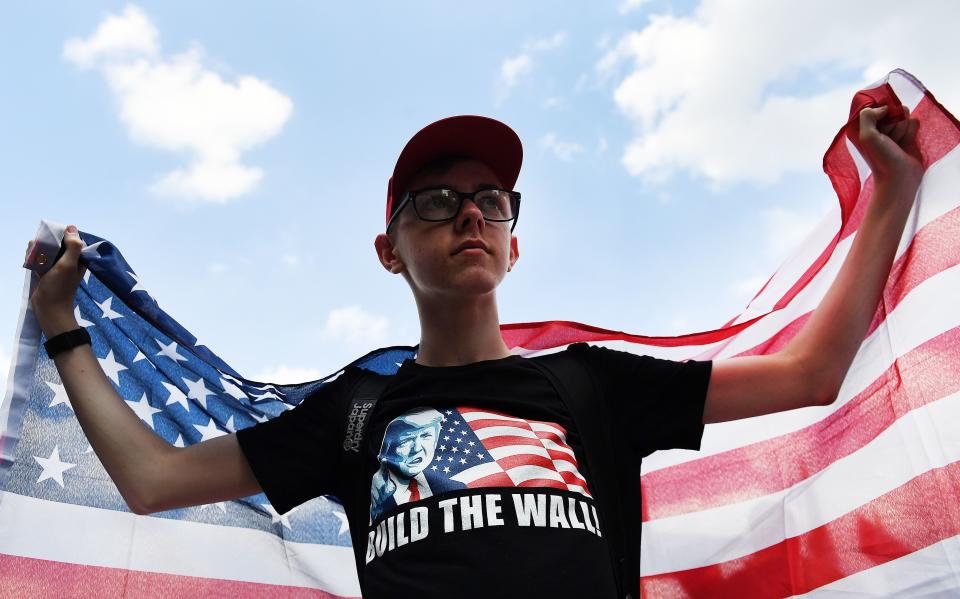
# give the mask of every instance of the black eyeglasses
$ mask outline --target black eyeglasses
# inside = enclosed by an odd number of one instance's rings
[[[435,222],[451,220],[458,215],[465,199],[471,199],[480,210],[486,221],[499,222],[514,221],[510,229],[511,233],[516,226],[519,210],[521,193],[514,191],[509,191],[496,188],[481,189],[471,193],[460,192],[446,188],[426,188],[407,192],[389,220],[386,229],[388,233],[393,222],[411,200],[417,215],[421,220]]]

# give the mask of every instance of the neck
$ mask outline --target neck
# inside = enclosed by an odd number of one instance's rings
[[[512,354],[501,336],[495,292],[475,297],[469,299],[459,298],[441,298],[437,300],[418,299],[417,304],[421,327],[421,339],[416,363],[428,366],[453,366],[506,357]]]

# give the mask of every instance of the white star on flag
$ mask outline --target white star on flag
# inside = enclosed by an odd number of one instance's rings
[[[116,361],[113,355],[113,351],[112,348],[104,359],[97,358],[105,374],[119,387],[119,372],[128,368],[126,367]]]
[[[207,425],[200,425],[196,424],[192,425],[202,434],[201,442],[221,436],[227,435],[228,433],[218,428],[212,417],[210,419]]]
[[[144,292],[150,299],[154,299],[150,295],[148,291],[143,287],[139,280],[138,276],[132,272],[128,271],[127,270],[127,274],[133,279],[134,283],[133,287],[130,289],[130,293],[138,291]]]
[[[271,516],[271,523],[280,523],[288,529],[293,530],[289,521],[289,516],[293,514],[296,510],[296,507],[283,515],[279,514],[272,505],[268,503],[260,504]]]
[[[339,529],[338,536],[341,536],[345,534],[349,531],[349,527],[347,517],[345,513],[341,511],[335,510],[331,513],[339,519],[341,524]]]
[[[132,363],[135,363],[141,360],[147,359],[146,358],[146,356],[139,350],[138,350],[136,355],[132,361]]]
[[[230,415],[227,421],[224,426],[230,433],[235,433],[236,431],[235,425],[234,422],[234,416]]]
[[[112,296],[108,296],[102,303],[97,303],[103,313],[101,318],[107,318],[111,320],[118,318],[122,318],[124,316],[118,312],[117,312],[112,309]]]
[[[208,396],[217,395],[212,391],[205,387],[203,379],[201,376],[197,381],[192,381],[186,377],[181,377],[188,387],[188,392],[187,397],[199,401],[205,411],[207,408],[206,400]]]
[[[176,447],[184,448],[185,444],[182,436],[179,432],[177,438],[173,444]]]
[[[80,326],[85,328],[90,327],[96,324],[83,318],[81,314],[79,305],[76,305],[74,311],[74,315],[77,321]]]
[[[207,508],[211,508],[215,507],[220,509],[222,513],[226,513],[226,502],[222,501],[221,502],[217,502],[205,504],[200,505],[201,510],[205,510]]]
[[[54,398],[48,407],[52,408],[57,405],[62,404],[66,405],[71,411],[73,410],[72,405],[66,392],[64,385],[54,383],[49,381],[45,381],[46,385],[52,390],[54,391]]]
[[[254,402],[261,401],[269,399],[281,399],[278,395],[272,391],[267,391],[259,395],[251,394]]]
[[[187,397],[178,387],[166,381],[161,381],[161,384],[166,388],[169,393],[169,395],[165,405],[170,405],[174,403],[178,403],[187,411],[191,410],[188,402]]]
[[[165,356],[177,362],[182,361],[187,361],[187,358],[184,357],[177,352],[177,343],[173,340],[169,345],[165,344],[159,340],[155,339],[155,341],[160,347],[162,350],[155,355],[160,356]]]
[[[65,471],[76,466],[76,464],[68,463],[61,461],[58,446],[55,446],[49,457],[32,456],[40,464],[42,471],[36,482],[39,483],[47,479],[53,479],[62,487],[64,487],[63,474]]]
[[[131,401],[127,401],[128,404],[141,420],[143,420],[150,428],[155,430],[153,419],[153,415],[162,411],[162,410],[155,408],[148,403],[147,394],[145,391],[141,399],[141,400],[135,402]]]
[[[247,397],[243,391],[238,387],[234,384],[222,376],[221,375],[220,381],[223,388],[226,393],[234,398],[242,401],[247,399]]]

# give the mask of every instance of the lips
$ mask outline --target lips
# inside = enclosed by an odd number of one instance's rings
[[[482,240],[476,239],[471,239],[463,242],[456,248],[453,254],[456,254],[464,250],[473,248],[482,250],[485,252],[489,253],[488,247]]]

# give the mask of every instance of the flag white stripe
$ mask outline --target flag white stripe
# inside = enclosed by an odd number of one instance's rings
[[[500,465],[495,462],[486,462],[462,471],[458,474],[451,477],[451,479],[464,484],[469,484],[484,477],[505,472]]]
[[[475,434],[482,440],[494,437],[521,437],[539,440],[536,434],[532,431],[526,428],[513,427],[507,426],[491,426],[479,428],[475,430]]]
[[[540,438],[541,442],[547,449],[560,452],[566,453],[575,459],[575,454],[573,450],[568,446],[559,444],[550,439]]]
[[[495,459],[501,459],[507,457],[519,455],[534,455],[549,459],[551,458],[546,449],[531,445],[511,445],[488,449],[487,452]]]
[[[0,553],[60,562],[180,575],[322,589],[339,596],[360,596],[353,551],[348,547],[290,542],[258,530],[185,521],[49,501],[5,492],[0,503]]]
[[[540,479],[552,480],[566,484],[560,475],[556,471],[538,466],[532,465],[522,465],[513,468],[505,469],[508,475],[514,483],[518,485],[529,480]]]
[[[818,474],[784,491],[737,503],[643,523],[641,566],[644,575],[684,570],[739,558],[819,527],[899,487],[920,474],[960,460],[960,428],[953,424],[960,421],[960,393],[956,393],[916,409],[903,416],[861,449],[835,462]],[[646,544],[670,537],[674,549],[662,547],[646,549]]]
[[[565,432],[555,425],[552,425],[548,423],[536,422],[528,422],[531,428],[536,432],[551,434],[555,435],[561,440],[565,441]]]

